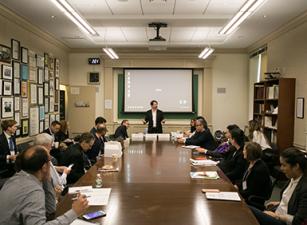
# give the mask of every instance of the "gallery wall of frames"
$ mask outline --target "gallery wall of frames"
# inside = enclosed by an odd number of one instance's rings
[[[1,120],[14,119],[17,121],[18,129],[16,133],[16,137],[24,137],[36,135],[46,129],[52,121],[60,119],[59,110],[59,97],[60,83],[59,76],[60,64],[59,59],[55,58],[50,54],[46,53],[37,53],[29,49],[17,40],[11,38],[11,46],[7,46],[0,44],[0,57],[1,71],[0,86],[1,108],[0,112]]]

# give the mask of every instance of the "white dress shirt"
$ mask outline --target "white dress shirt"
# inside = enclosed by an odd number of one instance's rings
[[[282,198],[278,207],[275,212],[278,215],[285,215],[287,218],[287,224],[290,225],[292,224],[293,216],[289,214],[288,213],[288,204],[295,189],[302,176],[301,176],[295,180],[292,178],[288,186],[284,191],[282,195]]]
[[[157,127],[157,110],[153,111],[152,109],[152,117],[153,123],[153,127]]]

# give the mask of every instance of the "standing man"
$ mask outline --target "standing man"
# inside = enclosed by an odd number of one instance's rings
[[[163,133],[162,128],[162,123],[165,123],[164,116],[162,111],[158,109],[158,102],[155,100],[150,101],[151,109],[146,112],[145,119],[143,122],[144,124],[148,123],[148,133]]]
[[[15,133],[17,129],[17,122],[14,120],[5,120],[1,122],[1,127],[3,131],[1,135],[0,136],[0,178],[5,178],[10,177],[15,173],[14,166],[16,158],[17,153],[18,153],[16,144]]]

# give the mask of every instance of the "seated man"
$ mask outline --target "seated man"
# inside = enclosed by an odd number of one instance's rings
[[[19,163],[21,171],[17,173],[6,182],[0,192],[0,224],[13,225],[21,225],[25,224],[38,225],[68,225],[84,212],[88,206],[88,202],[85,196],[80,195],[77,200],[73,202],[72,209],[68,211],[63,215],[58,217],[54,220],[49,222],[46,222],[45,194],[41,183],[50,179],[50,156],[45,148],[41,146],[34,146],[20,153],[17,159]]]
[[[16,156],[18,152],[16,144],[15,133],[17,129],[17,125],[16,127],[17,122],[14,120],[6,120],[2,121],[1,126],[3,132],[0,136],[0,178],[6,178],[10,177],[15,173],[14,166],[16,158]]]
[[[129,122],[128,120],[124,120],[120,123],[122,124],[117,128],[115,132],[114,137],[115,138],[120,141],[125,140],[127,138],[128,138],[127,130],[129,126]]]
[[[59,143],[60,141],[58,137],[58,133],[60,132],[61,126],[60,122],[56,121],[53,121],[50,126],[50,127],[44,130],[43,133],[46,133],[52,136],[54,141],[53,144],[50,154],[59,161],[61,160],[61,153],[59,147]]]
[[[64,150],[62,164],[68,167],[68,166],[73,165],[70,173],[67,177],[67,181],[69,185],[70,184],[77,182],[79,178],[81,178],[85,173],[85,172],[87,168],[88,170],[91,165],[88,158],[85,153],[92,148],[92,147],[94,143],[94,137],[91,133],[88,132],[81,134],[79,138],[78,137],[78,142],[72,145],[71,144],[65,152]]]
[[[191,145],[200,146],[206,149],[210,150],[214,150],[217,146],[217,145],[208,127],[207,126],[207,122],[203,119],[197,119],[196,122],[196,131],[194,135],[192,137],[184,139],[185,138],[180,138],[177,140],[179,143],[183,143],[186,145]]]
[[[95,139],[94,143],[92,147],[89,151],[86,152],[86,154],[88,158],[91,162],[93,164],[95,163],[98,155],[104,154],[104,136],[106,135],[107,131],[107,130],[104,124],[99,124],[96,130],[95,135]]]
[[[97,117],[95,120],[95,125],[90,131],[91,134],[94,135],[95,135],[96,130],[97,128],[100,124],[104,124],[104,126],[107,122],[106,119],[100,116],[101,117]]]

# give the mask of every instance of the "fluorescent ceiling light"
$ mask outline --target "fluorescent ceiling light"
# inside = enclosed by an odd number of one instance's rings
[[[206,47],[199,55],[198,58],[205,59],[213,53],[215,49],[214,49],[210,47]]]
[[[51,2],[57,6],[68,18],[78,26],[81,30],[87,34],[98,36],[98,33],[90,26],[86,20],[81,17],[77,11],[73,9],[69,3],[65,0],[51,0]]]
[[[119,59],[119,57],[118,56],[112,48],[103,48],[103,51],[112,59]]]
[[[226,35],[232,33],[242,22],[258,8],[265,0],[247,0],[245,3],[232,19],[219,31],[219,34]]]

